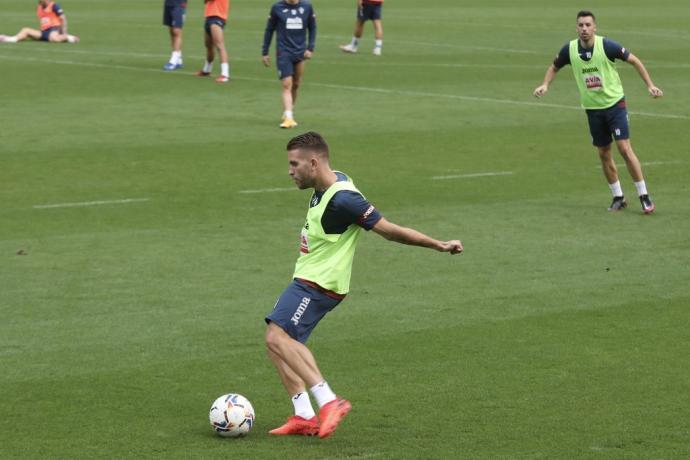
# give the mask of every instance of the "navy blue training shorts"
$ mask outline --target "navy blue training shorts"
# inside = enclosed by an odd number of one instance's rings
[[[323,291],[310,286],[299,280],[295,279],[284,291],[276,303],[273,310],[265,319],[266,323],[273,322],[287,332],[289,336],[301,343],[305,343],[313,330],[321,319],[338,305],[342,300],[330,296]]]
[[[277,56],[277,60],[278,76],[280,80],[294,75],[294,68],[296,64],[298,64],[304,60],[304,55],[301,56],[284,53]]]
[[[183,28],[186,10],[186,8],[179,6],[172,5],[174,6],[165,5],[163,15],[163,25],[174,28]]]
[[[59,28],[57,27],[54,27],[41,31],[41,34],[40,41],[49,41],[49,38],[52,32],[60,32]]]
[[[364,4],[359,8],[357,10],[357,19],[360,21],[365,22],[368,20],[380,20],[382,17],[382,4]]]
[[[206,33],[206,34],[211,35],[211,25],[215,24],[219,26],[223,29],[225,28],[226,22],[221,18],[217,16],[210,16],[205,19],[204,29]]]
[[[598,110],[586,110],[593,146],[602,147],[608,146],[612,142],[612,138],[616,140],[622,140],[629,139],[629,128],[628,117],[625,100],[622,100],[610,108]]]

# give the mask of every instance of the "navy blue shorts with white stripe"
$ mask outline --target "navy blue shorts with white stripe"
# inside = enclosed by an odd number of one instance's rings
[[[302,343],[306,342],[313,330],[321,319],[341,302],[343,298],[336,298],[315,286],[311,286],[296,278],[283,292],[276,303],[273,310],[265,319],[266,323],[273,322],[287,332],[290,337]]]

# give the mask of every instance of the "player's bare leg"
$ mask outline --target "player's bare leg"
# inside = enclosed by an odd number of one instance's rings
[[[288,418],[287,422],[281,426],[268,432],[274,435],[307,435],[309,436],[318,434],[318,420],[311,404],[304,381],[296,374],[289,367],[279,356],[269,349],[268,352],[269,357],[275,366],[283,384],[291,398],[295,411],[295,415]]]
[[[294,65],[294,74],[292,80],[292,85],[291,89],[293,110],[297,100],[298,95],[298,91],[304,74],[305,68],[305,61],[302,61]]]
[[[229,79],[229,69],[228,56],[225,45],[224,38],[224,30],[217,24],[210,25],[212,46],[218,51],[221,63],[221,75],[215,81],[219,83],[226,83]]]
[[[613,196],[613,200],[608,209],[610,211],[619,211],[627,207],[627,203],[624,197],[618,175],[617,167],[613,158],[611,144],[601,147],[597,147],[602,167],[603,172]]]
[[[63,34],[56,32],[54,32],[49,35],[48,40],[49,42],[58,43],[62,43],[67,42],[72,43],[76,43],[80,40],[78,37],[73,35]]]
[[[280,327],[274,323],[270,323],[267,328],[266,337],[266,343],[269,350],[283,361],[304,383],[310,387],[322,382],[323,378],[317,366],[312,353],[306,346],[291,337]]]
[[[18,33],[13,36],[4,36],[3,42],[10,43],[14,43],[23,41],[28,39],[33,40],[40,40],[42,34],[41,31],[29,28],[22,28]]]
[[[209,34],[205,34],[205,39],[206,55],[207,61],[211,63],[214,61],[215,57],[215,52],[213,44],[213,40],[211,36]]]
[[[285,376],[289,385],[296,385],[295,375],[308,386],[320,407],[319,416],[321,423],[318,432],[319,436],[323,438],[330,436],[351,409],[351,404],[347,400],[336,397],[328,385],[323,379],[312,353],[306,346],[289,336],[279,325],[269,323],[266,334],[266,342],[271,358],[281,372],[280,366],[284,365],[288,367],[292,373],[281,374],[281,380]],[[289,420],[287,424],[277,430],[283,429],[288,430]]]
[[[171,47],[172,51],[171,56],[168,62],[164,66],[164,70],[171,71],[176,70],[182,68],[183,64],[182,53],[181,49],[182,43],[182,29],[177,27],[169,27],[169,32],[171,43]]]
[[[612,155],[611,145],[603,147],[598,147],[598,152],[602,167],[603,172],[609,184],[616,183],[619,179],[616,165]]]
[[[382,48],[383,30],[382,21],[379,19],[373,21],[375,32],[375,47],[372,54],[379,56],[381,55]]]
[[[650,214],[655,211],[655,206],[649,196],[643,174],[640,162],[633,150],[629,139],[616,140],[617,147],[626,164],[627,169],[634,181],[636,188],[642,207],[643,212],[646,214]]]
[[[182,40],[182,29],[175,27],[170,27],[169,29],[171,41],[171,48],[173,52],[181,52]]]
[[[629,139],[625,139],[616,141],[617,147],[626,164],[626,166],[632,178],[636,182],[644,180],[640,162],[633,150]]]
[[[354,31],[353,33],[353,37],[350,43],[346,45],[341,45],[340,48],[343,52],[352,53],[356,53],[357,51],[358,43],[362,36],[364,27],[364,22],[358,19],[357,19],[355,23]]]
[[[282,121],[280,125],[281,128],[294,128],[299,124],[294,120],[293,109],[294,106],[293,101],[293,76],[287,76],[281,80],[282,91],[281,93],[284,111]]]
[[[215,55],[212,37],[208,34],[204,32],[204,43],[206,50],[206,59],[202,69],[197,72],[195,75],[205,77],[210,75],[212,71],[213,64],[215,57]]]
[[[290,396],[302,392],[306,391],[306,385],[302,379],[274,352],[269,348],[267,348],[267,352],[270,358],[277,370],[284,386]]]

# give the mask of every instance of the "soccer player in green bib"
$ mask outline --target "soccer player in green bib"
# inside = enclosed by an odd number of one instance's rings
[[[648,194],[640,163],[631,146],[629,132],[628,118],[623,88],[614,60],[619,59],[627,62],[635,68],[647,86],[649,94],[656,99],[664,94],[653,82],[640,59],[612,40],[596,35],[595,15],[589,11],[580,11],[577,15],[577,23],[576,30],[579,38],[571,41],[565,45],[547,70],[542,84],[533,91],[534,97],[542,97],[548,90],[549,86],[559,70],[567,64],[571,65],[581,97],[581,103],[587,114],[593,145],[597,147],[603,170],[613,196],[609,211],[618,211],[624,209],[627,205],[618,176],[617,168],[612,156],[611,142],[613,138],[634,182],[644,213],[651,214],[655,209],[655,205]]]
[[[459,240],[439,241],[415,230],[397,225],[386,220],[364,197],[345,173],[331,169],[327,143],[318,133],[309,132],[291,139],[287,145],[289,174],[299,189],[314,189],[300,238],[300,254],[296,264],[293,281],[284,291],[267,317],[266,342],[269,356],[277,369],[282,382],[292,400],[294,411],[285,424],[269,432],[274,435],[317,435],[322,438],[329,437],[351,408],[350,402],[336,395],[320,372],[313,355],[305,343],[314,328],[323,317],[343,300],[348,292],[354,253],[362,230],[371,230],[389,240],[455,254],[462,253],[463,247]],[[318,418],[313,408],[307,390],[313,395],[319,407]]]

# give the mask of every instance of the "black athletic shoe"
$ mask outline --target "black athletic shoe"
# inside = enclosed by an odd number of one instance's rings
[[[609,208],[608,207],[608,211],[615,212],[625,209],[627,207],[627,203],[624,197],[625,196],[618,196],[614,197],[612,202]]]
[[[646,194],[639,197],[642,207],[644,214],[650,214],[654,212],[655,210],[655,205],[650,198],[649,195]]]

